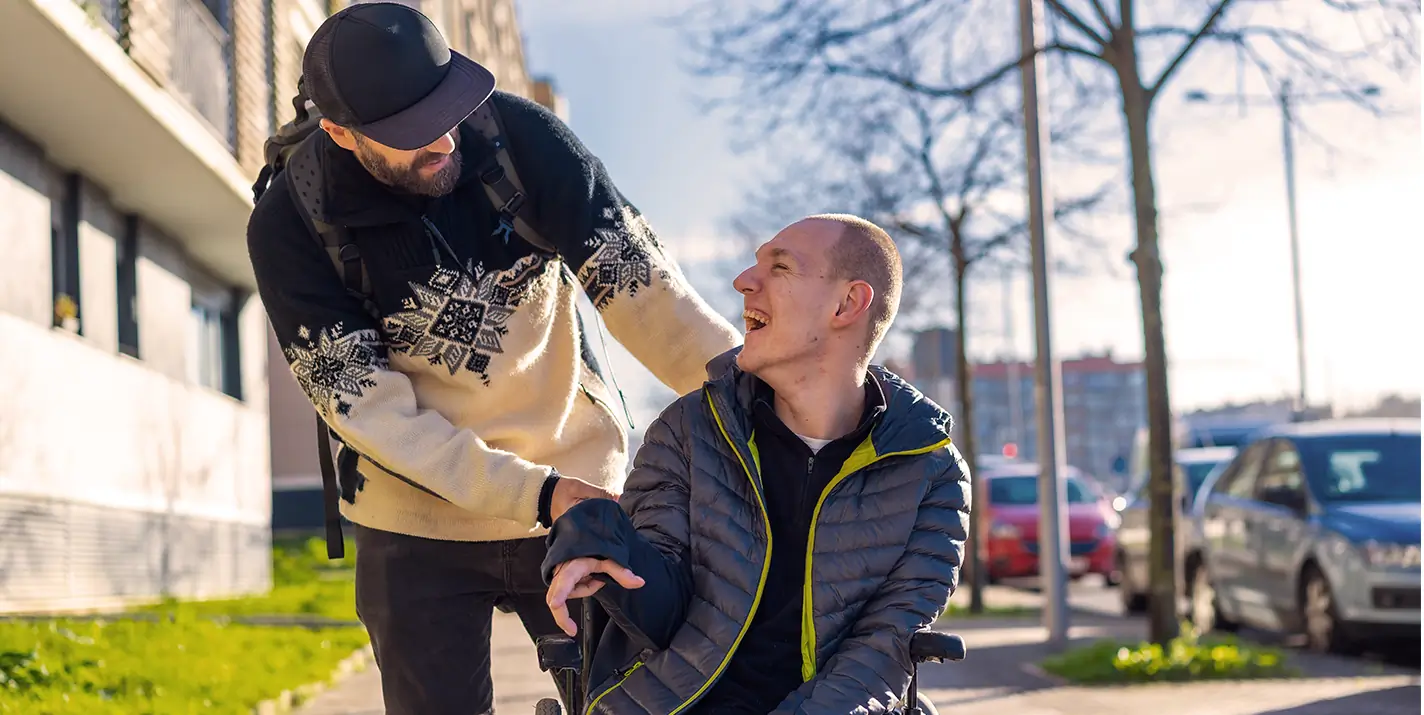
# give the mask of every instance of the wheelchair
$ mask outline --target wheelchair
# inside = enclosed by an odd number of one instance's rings
[[[561,699],[545,698],[536,703],[535,715],[583,715],[588,705],[587,697],[593,684],[588,681],[581,663],[592,662],[594,637],[572,638],[561,634],[536,638],[536,647],[541,671],[553,673],[561,695]],[[918,690],[918,668],[920,664],[930,662],[962,661],[967,655],[965,641],[958,635],[926,629],[913,634],[910,646],[912,669],[905,709],[898,715],[938,715],[933,705],[920,697]],[[598,634],[607,626],[607,617],[594,599],[586,598],[581,600],[579,635]]]

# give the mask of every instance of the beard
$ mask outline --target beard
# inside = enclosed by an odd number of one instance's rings
[[[449,163],[433,175],[424,176],[419,172],[422,168],[440,161],[445,156],[435,152],[425,152],[417,156],[410,165],[401,167],[395,166],[373,151],[358,136],[355,154],[362,165],[379,181],[397,190],[413,194],[437,197],[446,195],[453,191],[461,170],[461,156],[458,146],[449,154]]]

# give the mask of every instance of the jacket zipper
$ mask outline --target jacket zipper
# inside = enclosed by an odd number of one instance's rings
[[[676,715],[697,701],[717,680],[726,668],[740,643],[747,633],[760,604],[769,571],[771,560],[772,539],[771,526],[763,495],[751,468],[742,456],[742,452],[729,434],[715,405],[710,388],[703,388],[707,403],[720,432],[737,457],[752,486],[762,518],[767,541],[766,553],[750,611],[744,621],[742,627],[727,653],[707,681],[687,700],[669,712],[668,715]]]
[[[624,670],[615,671],[615,675],[619,678],[617,682],[606,690],[601,693],[589,703],[586,713],[591,715],[597,705],[604,697],[623,684],[633,673],[644,665],[644,660],[638,660]]]
[[[803,682],[811,680],[817,671],[815,622],[814,622],[812,573],[817,524],[821,510],[827,498],[834,488],[850,476],[888,458],[922,454],[934,451],[950,444],[951,440],[947,438],[933,444],[919,448],[888,453],[881,455],[875,454],[872,439],[868,435],[847,460],[840,470],[821,492],[813,511],[807,543],[803,597],[801,638],[802,642],[802,668]]]

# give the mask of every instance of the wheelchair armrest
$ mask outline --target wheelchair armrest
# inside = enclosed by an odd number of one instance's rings
[[[911,640],[910,651],[914,663],[931,662],[958,661],[963,659],[967,656],[966,644],[961,636],[927,629],[914,633]]]

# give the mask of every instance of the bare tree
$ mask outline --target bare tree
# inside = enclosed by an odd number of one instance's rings
[[[1420,0],[1316,0],[1289,3],[1289,9],[1249,0],[1205,0],[1166,11],[1163,17],[1139,17],[1134,0],[1043,0],[1047,16],[1046,40],[1030,54],[1049,53],[1061,59],[1059,81],[1071,81],[1079,88],[1112,88],[1117,122],[1125,136],[1136,242],[1130,256],[1138,275],[1148,396],[1151,596],[1151,639],[1162,644],[1176,636],[1175,484],[1172,478],[1171,416],[1161,299],[1162,273],[1151,127],[1154,103],[1190,59],[1205,53],[1226,53],[1237,60],[1238,73],[1277,91],[1289,81],[1300,103],[1321,92],[1346,97],[1374,114],[1383,113],[1381,101],[1363,90],[1372,71],[1406,72],[1418,66],[1417,28]],[[838,97],[827,89],[847,77],[971,106],[1013,78],[1031,60],[1016,49],[1012,4],[996,0],[765,0],[738,13],[710,0],[693,8],[684,18],[698,73],[737,79],[730,101],[741,108],[754,101],[772,107],[762,113],[762,131],[778,131],[791,119],[835,107]],[[935,40],[922,46],[925,60],[908,69],[889,49],[904,37]]]

